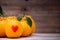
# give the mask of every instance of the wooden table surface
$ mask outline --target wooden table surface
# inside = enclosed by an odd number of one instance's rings
[[[33,33],[31,36],[27,37],[23,37],[11,39],[12,38],[0,38],[0,40],[60,40],[60,34],[56,34],[46,33]]]

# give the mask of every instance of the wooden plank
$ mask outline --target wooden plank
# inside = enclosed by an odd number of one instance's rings
[[[40,0],[30,0],[26,2],[25,0],[16,0],[18,1],[14,0],[0,0],[0,4],[2,5],[3,11],[5,16],[9,16],[13,15],[18,16],[23,15],[23,12],[25,11],[20,11],[25,8],[29,11],[26,12],[30,12],[29,13],[33,18],[36,23],[37,28],[36,32],[40,32],[38,33],[43,32],[44,33],[45,32],[49,33],[47,32],[51,33],[49,32],[53,33],[51,32],[55,33],[59,33],[60,31],[60,4],[59,0],[42,0],[44,1]],[[57,31],[56,32],[56,30],[57,30]]]

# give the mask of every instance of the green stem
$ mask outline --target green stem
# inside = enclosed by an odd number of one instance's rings
[[[4,16],[3,13],[2,7],[0,5],[0,16]]]

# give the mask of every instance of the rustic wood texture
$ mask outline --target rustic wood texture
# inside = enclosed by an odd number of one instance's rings
[[[27,0],[29,1],[21,0],[0,0],[0,3],[3,9],[5,17],[6,16],[16,15],[15,16],[23,15],[23,11],[20,11],[24,8],[25,8],[29,11],[26,12],[29,12],[30,16],[31,14],[34,20],[35,20],[36,24],[37,27],[35,28],[37,28],[36,31],[36,32],[43,33],[60,33],[60,1],[58,0]]]

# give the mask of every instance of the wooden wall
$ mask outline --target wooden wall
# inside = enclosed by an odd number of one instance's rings
[[[28,11],[31,16],[32,14],[32,16],[36,23],[36,32],[43,33],[60,33],[60,4],[59,0],[27,0],[29,1],[21,0],[0,0],[0,5],[2,6],[4,13],[5,16],[9,16],[13,15],[17,16],[22,15],[23,11],[20,11],[25,8],[28,10]]]

